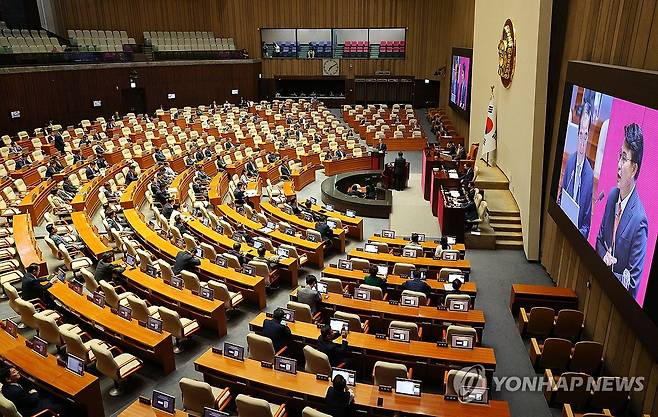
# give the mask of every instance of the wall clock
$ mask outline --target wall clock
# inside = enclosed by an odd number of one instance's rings
[[[505,88],[509,88],[512,82],[514,72],[516,53],[516,39],[515,39],[513,26],[511,20],[507,19],[503,27],[501,40],[498,45],[499,62],[498,69],[498,73],[502,83]]]
[[[337,59],[323,59],[322,64],[323,76],[335,76],[339,75],[340,71],[340,61]]]

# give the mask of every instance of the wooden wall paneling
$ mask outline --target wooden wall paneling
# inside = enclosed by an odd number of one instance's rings
[[[645,381],[647,394],[644,398],[643,408],[651,410],[652,415],[657,415],[658,411],[658,401],[656,401],[658,393],[658,363],[654,363],[651,369],[649,380]]]

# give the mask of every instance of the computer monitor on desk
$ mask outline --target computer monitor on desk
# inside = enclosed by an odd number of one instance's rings
[[[398,328],[394,327],[390,327],[389,330],[389,334],[388,336],[390,340],[404,342],[410,342],[410,333],[409,329]]]
[[[203,417],[218,417],[231,416],[228,413],[207,407],[204,407]]]
[[[400,394],[404,395],[417,396],[417,397],[421,396],[421,383],[420,381],[408,379],[404,378],[396,377],[395,390],[395,394]]]
[[[474,338],[472,335],[456,334],[452,334],[450,340],[450,347],[454,348],[467,349],[472,349],[474,344]]]
[[[152,407],[170,414],[174,414],[175,410],[175,397],[160,391],[154,390],[152,396]]]
[[[411,258],[415,258],[417,257],[417,253],[415,249],[408,248],[404,248],[402,252],[402,256],[405,257]]]
[[[468,385],[463,386],[459,387],[458,394],[460,401],[464,403],[485,404],[489,403],[488,389],[484,387],[472,387]]]
[[[378,253],[378,247],[375,245],[370,244],[366,244],[364,247],[364,252],[371,253]]]
[[[223,346],[223,356],[240,361],[244,361],[244,347],[239,345],[228,342],[225,342]]]
[[[386,277],[388,274],[388,266],[386,265],[377,265],[377,275],[379,276]]]
[[[84,375],[84,361],[76,356],[67,353],[66,369],[73,373],[79,376]]]
[[[336,375],[342,375],[345,379],[347,383],[347,386],[355,386],[355,377],[356,371],[340,368],[333,367],[332,370],[331,380],[333,380],[334,379]]]
[[[327,222],[326,222],[328,227],[332,229],[336,229],[337,228],[337,224],[333,221],[329,220],[327,220]]]
[[[333,318],[331,318],[330,321],[330,326],[332,330],[332,331],[340,333],[341,332],[343,328],[348,329],[349,329],[349,322],[345,320]]]
[[[381,235],[382,237],[391,239],[395,238],[395,232],[391,230],[382,230]]]
[[[470,300],[456,299],[452,299],[448,300],[448,310],[451,311],[462,312],[466,312],[469,310],[470,304]]]
[[[326,294],[328,291],[328,287],[326,283],[318,281],[316,284],[317,286],[317,291],[321,294]]]
[[[371,299],[371,294],[370,290],[359,288],[358,287],[354,289],[354,298],[357,299],[366,301],[370,301]]]
[[[344,259],[340,259],[338,262],[338,268],[341,269],[348,270],[352,270],[352,263],[350,260]]]
[[[274,361],[274,369],[280,371],[292,374],[296,374],[296,360],[280,356],[275,356]]]

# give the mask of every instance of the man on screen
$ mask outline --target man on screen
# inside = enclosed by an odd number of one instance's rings
[[[466,105],[467,87],[468,87],[467,82],[465,71],[465,64],[461,62],[460,68],[459,89],[460,87],[459,100],[458,104],[460,108],[466,109]]]
[[[592,204],[593,176],[593,171],[589,161],[586,157],[586,153],[592,116],[592,109],[590,103],[586,102],[583,106],[582,112],[578,129],[578,136],[577,151],[569,156],[566,164],[562,187],[562,193],[568,193],[579,206],[577,226],[581,234],[587,239],[590,231]]]
[[[617,278],[631,294],[635,298],[639,289],[643,266],[646,254],[646,246],[648,235],[648,221],[636,187],[636,183],[641,166],[643,154],[643,134],[640,125],[633,123],[624,127],[624,140],[618,160],[617,181],[617,186],[610,191],[596,242],[596,250],[607,266],[611,267],[613,272]]]

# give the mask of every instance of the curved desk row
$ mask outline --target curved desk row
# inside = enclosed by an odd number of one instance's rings
[[[428,275],[432,276],[437,275],[440,269],[445,268],[453,268],[462,270],[464,272],[470,272],[471,265],[469,260],[462,260],[452,261],[437,259],[430,257],[420,257],[414,258],[399,256],[387,253],[371,253],[361,250],[361,248],[354,248],[348,252],[347,256],[350,258],[355,257],[365,259],[373,263],[387,264],[390,268],[396,263],[405,263],[428,269]]]
[[[369,170],[372,166],[371,156],[367,154],[360,157],[349,157],[338,160],[325,160],[323,164],[326,176],[330,176],[342,173],[358,171]]]
[[[311,406],[320,410],[324,409],[326,391],[332,382],[316,380],[316,376],[310,373],[300,372],[294,375],[262,367],[259,361],[247,359],[243,362],[230,359],[209,350],[195,360],[195,368],[204,374],[204,380],[219,386],[228,386],[234,395],[242,393],[264,398],[275,403],[286,403],[286,408],[290,410],[292,415],[299,415],[305,406]],[[376,385],[357,383],[353,389],[355,397],[355,407],[363,413],[371,416],[392,415],[396,413],[404,415],[421,416],[461,417],[466,416],[509,417],[510,413],[508,403],[503,401],[491,401],[486,405],[465,404],[457,401],[446,401],[442,395],[424,393],[419,397],[397,395],[393,393],[379,392]],[[383,398],[382,406],[377,404],[378,398]]]
[[[45,276],[49,273],[47,263],[36,241],[31,219],[29,214],[13,215],[13,222],[14,242],[20,262],[25,268],[31,264],[37,264],[39,267],[38,276]]]
[[[368,242],[373,242],[386,243],[390,248],[397,249],[401,249],[405,246],[410,243],[410,239],[401,237],[389,238],[383,237],[379,234],[375,234],[368,238]],[[434,241],[425,241],[419,243],[422,247],[425,253],[431,256],[435,251],[438,243]],[[463,255],[465,254],[466,248],[463,243],[457,243],[452,245],[450,249],[459,251]]]
[[[136,319],[126,320],[113,313],[108,305],[101,308],[88,299],[86,295],[80,295],[61,282],[56,282],[48,290],[55,301],[81,322],[85,323],[96,331],[103,333],[103,340],[110,338],[115,342],[134,352],[138,358],[147,358],[160,364],[165,374],[172,372],[176,366],[174,358],[172,338],[170,333],[164,331],[160,333],[155,332],[139,324]]]

